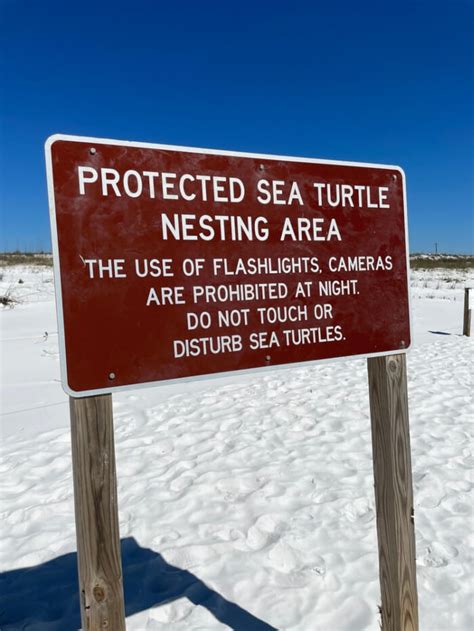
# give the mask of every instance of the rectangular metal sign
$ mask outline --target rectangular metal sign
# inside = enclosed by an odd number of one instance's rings
[[[234,152],[56,135],[46,141],[46,155],[56,284],[63,386],[69,395],[84,396],[146,384],[341,357],[378,355],[405,351],[411,343],[404,173],[397,167]]]

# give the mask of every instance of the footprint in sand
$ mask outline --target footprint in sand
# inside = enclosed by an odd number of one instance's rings
[[[190,545],[177,548],[170,548],[163,551],[162,555],[165,559],[167,563],[180,569],[185,570],[204,565],[214,560],[218,555],[217,551],[212,546],[206,545]]]
[[[300,551],[296,550],[284,540],[279,540],[270,550],[264,563],[267,568],[270,572],[272,582],[281,587],[294,588],[302,587],[313,581],[325,576],[326,572],[326,564],[322,557],[313,557],[311,564],[308,564],[304,551]]]
[[[344,511],[348,520],[354,523],[356,522],[361,523],[366,523],[370,521],[374,518],[374,512],[367,498],[359,498],[348,504],[344,509]]]
[[[164,544],[177,541],[181,536],[179,532],[175,530],[171,530],[163,534],[154,537],[152,541],[152,547],[157,548],[161,548]]]
[[[234,542],[234,548],[245,551],[258,551],[273,543],[278,539],[285,528],[285,523],[276,515],[266,514],[259,517],[252,526],[248,529],[247,534],[244,538],[236,538]]]
[[[418,562],[425,567],[443,567],[449,564],[450,561],[458,555],[458,551],[455,547],[436,542],[432,542],[427,544],[418,559]]]
[[[179,493],[179,492],[183,491],[191,486],[196,479],[196,475],[187,474],[189,475],[183,475],[171,481],[169,486],[171,491]]]
[[[216,485],[216,488],[223,497],[225,501],[230,503],[243,501],[245,498],[258,489],[261,485],[256,478],[250,477],[245,479],[241,477],[242,478],[227,478],[219,480]]]
[[[271,549],[268,554],[266,565],[282,573],[288,574],[302,569],[304,565],[304,561],[302,555],[286,542],[280,540]]]
[[[147,623],[147,630],[169,628],[168,624],[178,622],[183,620],[189,616],[194,608],[194,604],[186,598],[181,598],[172,602],[163,604],[160,606],[152,609],[150,613],[150,617]]]
[[[459,515],[472,515],[472,505],[470,497],[464,493],[458,493],[454,495],[449,497],[444,500],[442,506],[446,509],[454,514]]]
[[[419,507],[426,509],[432,509],[438,507],[444,497],[444,493],[440,491],[435,494],[428,492],[420,491],[417,496],[416,503]]]

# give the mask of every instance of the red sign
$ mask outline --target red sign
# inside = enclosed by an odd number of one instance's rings
[[[401,352],[410,346],[410,334],[404,173],[397,167],[218,151],[55,135],[47,141],[46,149],[61,349],[63,384],[68,394],[84,396],[142,384],[333,358]]]

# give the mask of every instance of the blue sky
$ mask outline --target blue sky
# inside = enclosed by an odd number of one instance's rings
[[[225,149],[402,165],[407,176],[411,251],[433,251],[435,241],[441,251],[473,253],[473,0],[374,2],[225,1],[157,1],[71,2],[0,0],[1,27],[1,130],[0,181],[2,212],[0,250],[50,248],[49,225],[43,149],[44,139],[54,132]]]

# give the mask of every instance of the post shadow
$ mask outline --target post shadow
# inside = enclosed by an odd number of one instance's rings
[[[429,330],[428,332],[432,334],[447,336],[451,336],[452,334],[448,332],[441,331],[437,331]]]
[[[0,630],[7,631],[27,629],[50,631],[77,631],[81,625],[79,607],[77,569],[77,554],[73,552],[35,566],[0,573]],[[276,631],[276,629],[235,604],[227,600],[190,572],[168,564],[162,556],[150,549],[140,547],[132,536],[121,540],[122,561],[124,582],[126,617],[170,602],[185,596],[194,604],[203,606],[218,620],[236,631]]]

